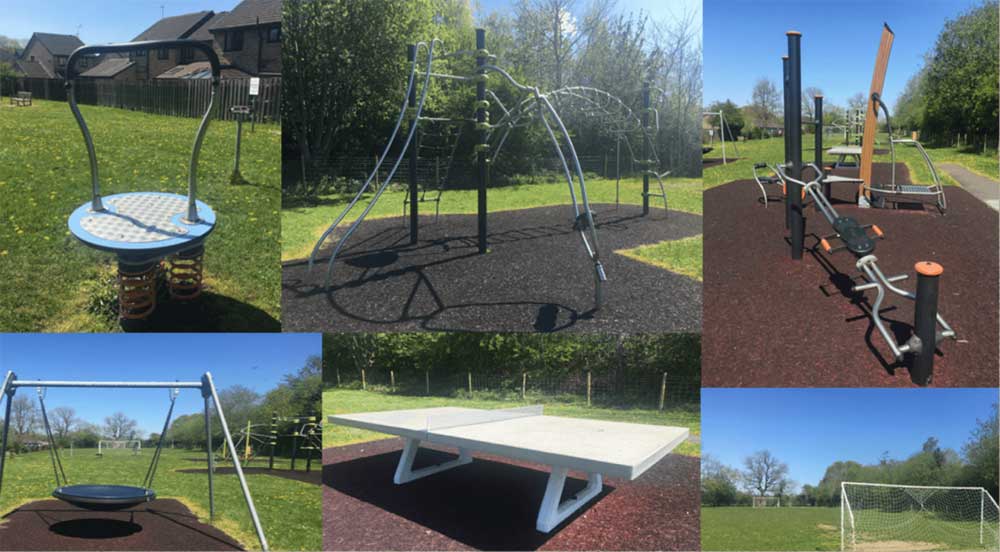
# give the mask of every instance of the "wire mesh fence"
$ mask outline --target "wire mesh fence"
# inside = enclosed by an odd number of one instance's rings
[[[543,401],[585,404],[589,406],[597,406],[663,409],[681,406],[692,406],[700,403],[700,382],[691,378],[673,377],[666,372],[632,375],[600,374],[589,371],[582,371],[560,376],[537,374],[526,372],[506,374],[486,374],[474,372],[439,374],[428,371],[401,371],[373,369],[347,373],[335,371],[333,380],[326,383],[339,387],[420,396],[437,396],[535,402]]]

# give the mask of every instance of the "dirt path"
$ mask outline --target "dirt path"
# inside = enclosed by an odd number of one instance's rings
[[[1000,182],[974,173],[959,165],[950,163],[943,163],[938,165],[947,172],[962,185],[962,187],[974,196],[989,205],[992,209],[1000,211]]]

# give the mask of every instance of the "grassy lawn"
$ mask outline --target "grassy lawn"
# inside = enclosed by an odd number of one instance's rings
[[[739,160],[705,169],[703,175],[705,187],[709,188],[737,180],[752,179],[752,165],[758,162],[776,163],[782,160],[784,143],[782,138],[746,141],[739,144]],[[970,153],[953,148],[931,148],[924,146],[935,166],[942,183],[946,185],[959,185],[956,181],[937,166],[942,163],[948,162],[962,165],[971,171],[987,177],[995,179],[998,171],[998,160],[994,151],[983,154]],[[933,180],[923,159],[915,147],[909,146],[900,146],[896,148],[897,160],[906,164],[915,183],[930,184]],[[814,138],[812,134],[803,136],[803,162],[811,162],[814,155],[812,150],[804,150],[813,146]],[[881,143],[876,149],[888,149],[887,135],[882,134],[880,138]],[[890,155],[875,155],[875,162],[889,163]],[[721,150],[717,148],[705,158],[721,158]],[[825,148],[839,144],[839,140],[831,138],[825,141]],[[836,161],[834,157],[825,154],[824,162]],[[738,157],[727,148],[727,157]]]
[[[0,309],[0,331],[118,332],[116,315],[115,262],[113,255],[90,249],[71,236],[66,223],[73,210],[90,199],[89,164],[83,139],[66,103],[37,100],[32,108],[0,108],[0,135],[5,138],[0,157],[0,302],[9,308]],[[275,329],[280,310],[280,268],[278,258],[280,231],[280,126],[259,124],[254,134],[244,129],[241,171],[248,184],[230,185],[235,123],[213,121],[205,138],[199,165],[198,196],[216,211],[219,223],[214,233],[206,240],[205,277],[208,292],[198,301],[219,320],[213,330]],[[131,191],[159,191],[186,194],[190,150],[199,120],[151,115],[110,108],[84,106],[80,107],[94,137],[103,195]]]
[[[840,550],[840,508],[799,507],[795,508],[701,507],[701,538],[702,550],[711,551],[738,550],[787,551]]]
[[[337,217],[352,197],[340,194],[319,197],[318,205],[285,207],[282,211],[282,261],[308,257],[315,242],[332,221]],[[488,204],[491,212],[557,205],[570,205],[570,200],[565,180],[496,188],[490,190]],[[670,209],[700,215],[702,211],[702,185],[700,179],[667,178],[664,182]],[[477,194],[475,189],[464,190],[446,190],[441,196],[440,214],[475,214],[477,210]],[[397,188],[386,192],[366,219],[401,216],[405,191],[393,183]],[[615,203],[615,181],[601,178],[587,179],[588,196],[591,203]],[[622,203],[640,205],[641,201],[642,178],[622,179],[620,194]],[[685,267],[700,265],[701,252],[699,247],[696,261],[690,253],[683,261]],[[645,258],[657,265],[657,252],[637,252],[633,251],[635,256]],[[365,207],[360,203],[340,226],[345,227]],[[659,198],[651,198],[651,208],[662,208]],[[658,192],[657,183],[651,182],[651,188]]]
[[[508,408],[530,404],[518,401],[507,401],[485,398],[477,392],[466,398],[408,396],[374,391],[354,390],[333,388],[323,392],[324,415],[375,411],[450,406],[490,409]],[[668,408],[661,412],[654,409],[628,409],[587,407],[585,402],[555,402],[540,400],[531,402],[544,404],[546,414],[570,417],[599,419],[604,420],[688,427],[692,436],[700,435],[700,408],[696,405],[685,407]],[[387,438],[384,434],[324,423],[324,448]],[[676,448],[673,453],[696,457],[700,455],[700,443],[686,441]]]
[[[319,486],[271,475],[249,473],[247,480],[267,538],[273,550],[320,550],[322,546],[322,521],[321,490]],[[180,470],[204,470],[206,463],[205,453],[198,451],[164,449],[154,484],[157,497],[180,500],[205,523],[209,523],[208,487],[206,472],[181,474]],[[96,457],[96,449],[76,449],[72,455],[64,449],[60,454],[66,474],[72,484],[113,484],[138,485],[143,479],[152,455],[151,449],[136,457],[124,450],[106,454],[103,458]],[[0,503],[0,517],[27,502],[49,498],[55,486],[48,452],[42,451],[15,456],[6,464]],[[215,478],[215,497],[216,515],[213,525],[224,531],[249,549],[260,549],[236,475],[218,473]],[[229,463],[219,463],[218,467],[226,467]]]

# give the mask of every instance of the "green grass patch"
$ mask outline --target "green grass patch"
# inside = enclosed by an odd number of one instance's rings
[[[323,392],[324,415],[447,406],[489,409],[509,408],[529,404],[545,404],[545,414],[560,416],[627,422],[687,427],[693,436],[700,435],[700,408],[696,405],[676,406],[660,411],[654,409],[587,407],[584,399],[573,402],[555,402],[543,400],[535,400],[527,402],[486,398],[477,393],[463,397],[427,397],[395,394],[382,392],[342,389],[333,388]],[[324,427],[323,444],[325,448],[387,438],[384,434],[327,423]],[[672,453],[696,457],[700,455],[700,443],[686,441],[676,448]]]
[[[90,199],[89,163],[81,133],[66,103],[37,100],[32,108],[3,109],[0,119],[0,134],[6,142],[0,150],[0,300],[0,331],[119,332],[116,318],[99,303],[113,281],[115,261],[113,255],[88,248],[71,236],[66,223],[72,211]],[[202,297],[208,311],[219,312],[218,330],[234,331],[257,329],[273,324],[280,314],[280,126],[258,124],[255,132],[244,129],[240,170],[248,184],[231,186],[235,122],[213,121],[205,138],[199,162],[198,197],[218,212],[218,227],[206,241],[205,272],[209,293]],[[111,108],[84,106],[80,107],[93,136],[98,159],[102,195],[133,191],[187,192],[189,153],[200,120],[160,116]]]
[[[782,161],[784,153],[784,138],[771,138],[760,140],[753,140],[739,143],[739,160],[725,165],[717,165],[704,170],[703,176],[706,189],[737,180],[752,179],[752,167],[754,163],[765,162],[772,164]],[[973,153],[955,148],[931,148],[925,145],[925,149],[935,166],[942,183],[946,185],[957,185],[959,184],[937,165],[947,162],[962,165],[971,171],[990,178],[996,178],[998,171],[998,159],[995,152]],[[913,182],[920,184],[933,184],[933,179],[925,162],[915,147],[901,145],[896,147],[897,161],[905,163],[908,168]],[[804,149],[813,147],[814,135],[803,135],[803,162],[811,162],[814,156],[813,151]],[[881,143],[876,145],[876,149],[888,150],[888,135],[882,134],[879,139]],[[885,163],[890,162],[890,154],[875,155],[874,162]],[[840,143],[835,139],[827,139],[824,147],[832,147]],[[714,151],[706,159],[721,158],[721,153]],[[824,155],[824,162],[828,163],[836,160],[834,156]],[[730,157],[738,157],[734,154]]]
[[[341,212],[354,195],[332,194],[318,197],[315,205],[286,207],[282,209],[282,261],[308,257],[317,239]],[[489,190],[488,209],[493,212],[557,205],[570,205],[570,198],[565,180],[554,180],[546,182],[493,188]],[[664,182],[670,209],[700,215],[702,211],[702,187],[700,179],[667,178]],[[475,214],[477,210],[477,194],[476,189],[447,190],[441,195],[440,214]],[[405,191],[394,183],[395,188],[386,191],[366,219],[401,216]],[[594,178],[586,181],[590,203],[615,203],[615,180]],[[626,204],[641,204],[642,178],[630,178],[621,180],[620,201]],[[345,227],[362,211],[364,206],[360,203],[340,226]],[[650,199],[652,208],[662,207],[655,197]],[[657,185],[652,181],[651,188],[658,193]]]
[[[666,241],[654,245],[644,246],[628,250],[620,250],[615,252],[630,258],[643,262],[702,281],[703,277],[702,234],[678,240]]]
[[[269,544],[274,550],[322,550],[322,511],[320,486],[271,475],[254,473],[247,475],[247,481]],[[209,523],[208,485],[206,472],[207,460],[204,452],[173,449],[164,449],[153,487],[158,497],[180,500],[192,510],[202,523]],[[108,452],[103,458],[96,456],[96,449],[77,449],[72,451],[62,450],[60,456],[70,484],[108,484],[139,485],[145,476],[153,451],[149,449],[136,457],[127,451]],[[11,457],[6,465],[0,502],[0,517],[26,502],[50,498],[55,484],[48,451],[41,451]],[[260,548],[236,475],[218,473],[214,479],[216,515],[213,524],[250,549]],[[182,473],[182,470],[193,470],[198,473]],[[219,463],[218,467],[226,467],[229,463]],[[281,466],[287,466],[287,460],[282,460]]]
[[[840,508],[797,507],[767,508],[733,507],[701,507],[701,548],[707,551],[748,550],[777,551],[827,551],[840,549]]]

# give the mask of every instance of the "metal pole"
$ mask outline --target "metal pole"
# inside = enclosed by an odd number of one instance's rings
[[[203,393],[207,390],[210,394],[220,420],[226,444],[234,458],[234,467],[240,483],[255,529],[263,551],[267,552],[269,547],[263,530],[239,460],[236,453],[236,449],[231,436],[219,398],[210,373],[206,373],[203,377]]]
[[[789,59],[787,55],[782,57],[783,77],[783,137],[784,153],[783,162],[787,165],[790,161],[790,144],[788,118],[790,110],[788,99],[789,88],[788,84],[789,72]],[[784,201],[785,213],[785,225],[786,229],[790,228],[791,215],[790,204],[788,199],[787,186],[783,184],[783,189],[785,193]]]
[[[841,514],[840,518],[841,532],[841,551],[845,550],[845,519],[844,515],[845,507],[845,493],[843,482],[841,484]]]
[[[911,374],[912,381],[919,385],[926,385],[931,382],[933,375],[934,354],[936,349],[938,297],[939,293],[939,278],[943,271],[942,266],[936,263],[925,261],[916,264],[917,280],[914,321],[914,335],[919,341],[919,349],[915,352]]]
[[[129,388],[133,389],[172,388],[200,389],[202,384],[195,382],[143,382],[83,381],[79,382],[67,381],[49,381],[41,380],[37,381],[25,380],[17,380],[9,382],[11,387],[37,387],[60,388]]]
[[[643,216],[649,215],[649,172],[651,169],[649,165],[649,160],[650,154],[648,141],[644,137],[642,141],[643,145],[642,152],[643,157],[642,212]],[[642,87],[642,96],[643,108],[641,124],[642,124],[644,133],[648,132],[649,120],[650,96],[649,81],[644,81]]]
[[[487,154],[485,149],[488,145],[488,130],[480,127],[478,139],[479,150],[477,154],[477,202],[478,224],[478,253],[486,253],[488,248],[487,237],[487,181],[488,177]],[[485,71],[483,67],[487,64],[487,57],[480,55],[476,56],[477,75],[481,78],[476,82],[476,100],[477,104],[476,115],[477,126],[485,125],[487,121],[487,111],[485,107],[486,97]],[[477,53],[481,54],[485,53],[485,29],[476,29],[475,33]]]
[[[417,198],[418,191],[417,172],[417,165],[419,157],[419,147],[420,136],[414,135],[416,143],[411,146],[409,153],[408,180],[410,207],[409,215],[410,233],[410,245],[416,244],[418,239],[419,223],[419,210]],[[411,128],[419,123],[415,116],[417,103],[416,86],[410,88],[408,100],[408,108],[411,112]],[[416,45],[408,45],[407,50],[407,55],[411,65],[416,63]]]
[[[789,55],[788,102],[790,110],[786,115],[786,124],[790,129],[789,141],[789,152],[791,156],[789,169],[789,176],[800,181],[802,177],[801,108],[801,74],[800,51],[801,33],[794,31],[787,32]],[[790,236],[791,256],[793,260],[802,259],[804,235],[804,221],[802,207],[801,186],[790,181],[786,185],[786,192],[790,207]]]
[[[237,129],[235,145],[235,153],[234,168],[233,170],[234,174],[239,174],[241,146],[241,140],[243,115],[237,112]]]
[[[6,396],[7,401],[6,403],[4,420],[2,434],[0,434],[0,490],[2,490],[2,482],[6,456],[7,444],[11,414],[13,397],[16,389],[11,385],[16,378],[15,374],[11,371],[8,371],[3,385],[0,389],[0,401]]]
[[[723,160],[724,165],[727,164],[726,147],[726,133],[725,135],[726,126],[723,112],[720,110],[718,114],[719,115],[720,127],[721,141]]]
[[[209,492],[210,520],[214,518],[214,448],[212,443],[211,422],[210,399],[203,389],[205,423],[207,456],[208,462],[208,480]]]

